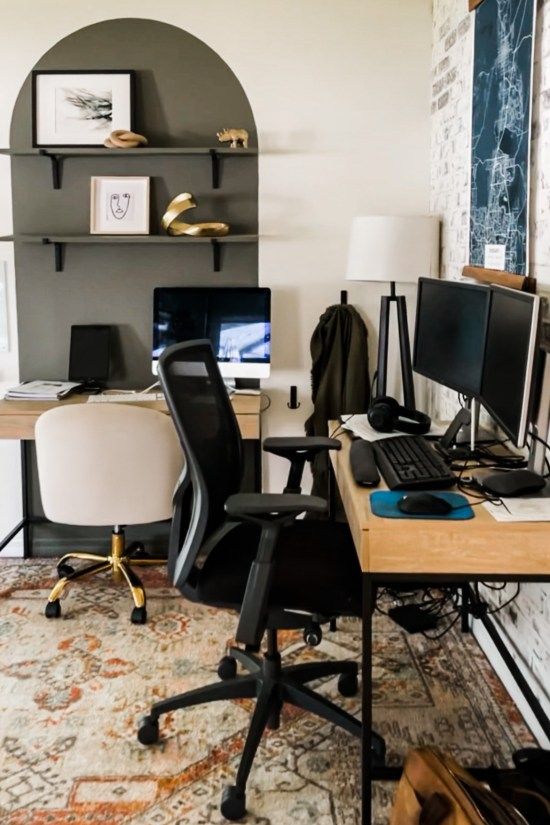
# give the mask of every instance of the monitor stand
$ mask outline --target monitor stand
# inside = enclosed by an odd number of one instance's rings
[[[439,448],[448,455],[452,455],[457,458],[465,457],[475,449],[476,443],[487,441],[494,441],[495,435],[479,426],[479,405],[475,399],[467,399],[466,406],[462,406],[439,441]]]

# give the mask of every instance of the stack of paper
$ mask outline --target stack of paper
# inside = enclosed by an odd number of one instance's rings
[[[60,400],[82,385],[79,382],[45,381],[34,380],[36,381],[25,382],[15,387],[8,390],[4,396],[6,400],[38,400],[51,401]]]

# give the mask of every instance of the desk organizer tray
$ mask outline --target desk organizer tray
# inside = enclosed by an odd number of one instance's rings
[[[378,491],[371,493],[370,498],[371,509],[374,515],[385,518],[436,520],[466,520],[474,517],[474,512],[466,497],[458,493],[435,491],[427,491],[445,500],[454,508],[462,508],[443,515],[414,515],[402,512],[397,506],[397,502],[407,493],[403,491]]]

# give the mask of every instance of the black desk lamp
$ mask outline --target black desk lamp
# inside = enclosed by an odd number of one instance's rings
[[[346,276],[347,280],[390,282],[390,295],[381,297],[376,393],[377,397],[386,395],[389,334],[391,305],[395,303],[397,312],[404,404],[407,408],[415,409],[415,399],[405,295],[396,295],[395,283],[416,282],[420,276],[439,276],[439,220],[435,216],[361,216],[353,219],[350,241]]]

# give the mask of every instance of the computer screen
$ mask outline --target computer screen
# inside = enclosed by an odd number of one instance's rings
[[[269,376],[271,345],[270,290],[266,288],[250,287],[206,288],[171,287],[154,289],[153,350],[153,372],[162,352],[167,346],[189,340],[206,338],[211,341],[222,375],[233,378],[260,378]]]
[[[495,421],[520,448],[524,445],[531,412],[535,367],[535,357],[538,341],[540,300],[537,296],[502,287],[493,287],[486,346],[481,391],[481,402]]]
[[[491,291],[488,286],[426,278],[419,278],[413,361],[413,370],[470,398],[479,396],[482,377],[484,346],[488,319]]]
[[[107,325],[72,325],[71,332],[69,366],[68,378],[72,381],[91,381],[102,382],[107,380],[109,376],[110,358],[110,345],[111,327]]]

